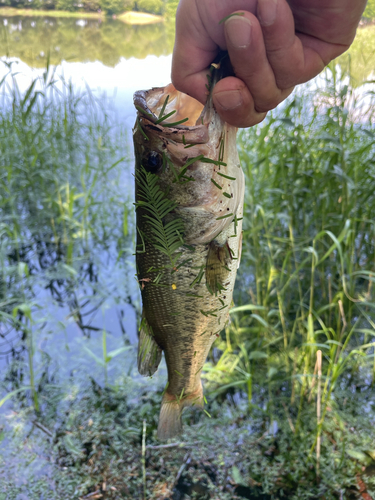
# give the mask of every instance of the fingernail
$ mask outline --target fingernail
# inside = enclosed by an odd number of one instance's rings
[[[258,0],[258,12],[257,12],[260,23],[263,26],[269,26],[273,24],[276,20],[277,6],[277,0]]]
[[[222,109],[226,111],[231,110],[237,108],[243,104],[242,96],[239,90],[235,90],[231,91],[227,91],[219,92],[214,95],[215,99]]]
[[[225,23],[226,34],[229,39],[230,43],[235,47],[240,48],[246,48],[250,45],[251,33],[251,24],[249,20],[245,17],[233,16],[228,19]]]

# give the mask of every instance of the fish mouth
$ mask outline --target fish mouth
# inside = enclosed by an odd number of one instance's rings
[[[137,91],[134,95],[134,104],[139,113],[141,118],[147,122],[148,128],[167,137],[171,137],[174,141],[189,144],[203,144],[209,141],[207,114],[204,112],[205,108],[200,102],[185,94],[176,90],[172,83],[164,87],[156,88],[149,90]]]

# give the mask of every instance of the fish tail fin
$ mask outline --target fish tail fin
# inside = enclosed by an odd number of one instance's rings
[[[203,389],[200,382],[199,388],[193,393],[181,398],[171,395],[166,392],[163,397],[159,418],[158,431],[158,437],[160,440],[164,440],[175,437],[182,433],[182,418],[181,420],[182,411],[185,407],[194,406],[203,407]]]
[[[150,376],[154,374],[158,367],[161,360],[162,352],[161,348],[157,344],[154,338],[151,326],[148,323],[145,317],[143,316],[139,333],[138,352],[138,370],[141,375]]]
[[[175,398],[166,398],[165,394],[162,401],[161,408],[159,418],[158,429],[157,433],[160,440],[166,440],[174,437],[178,435],[182,432],[182,424],[181,415],[183,407],[182,402],[178,402]]]

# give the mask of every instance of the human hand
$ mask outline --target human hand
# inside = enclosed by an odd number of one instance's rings
[[[347,50],[354,39],[357,26],[366,4],[366,0],[203,0],[202,0],[180,0],[176,18],[176,38],[172,62],[172,81],[176,88],[204,103],[207,97],[206,88],[208,68],[220,50],[227,50],[236,76],[224,78],[216,84],[213,93],[214,104],[221,117],[230,124],[239,127],[249,127],[263,120],[269,110],[273,109],[288,96],[296,85],[306,82],[319,74],[330,61]],[[242,14],[232,16],[220,24],[221,20],[233,13]]]

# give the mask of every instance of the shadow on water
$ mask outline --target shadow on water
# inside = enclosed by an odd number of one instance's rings
[[[151,54],[158,56],[171,54],[173,46],[173,27],[166,23],[137,26],[127,25],[118,20],[109,19],[105,20],[37,17],[15,17],[8,18],[0,17],[0,57],[6,55],[13,57],[18,57],[31,66],[43,68],[46,64],[47,53],[51,64],[59,64],[61,60],[86,62],[99,61],[108,66],[114,67],[123,58],[128,59],[132,57],[142,59]]]

